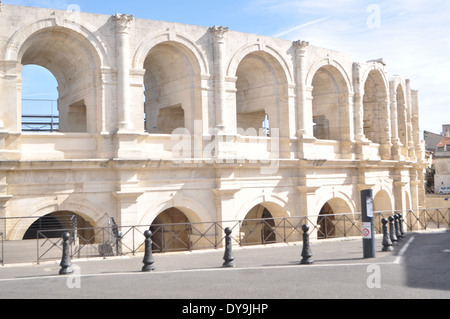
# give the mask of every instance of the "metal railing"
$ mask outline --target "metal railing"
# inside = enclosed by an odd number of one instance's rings
[[[59,131],[59,116],[47,115],[22,115],[22,132],[44,132],[51,133]]]
[[[23,112],[22,119],[22,132],[34,132],[51,133],[59,131],[59,119],[57,107],[57,101],[49,99],[22,99],[22,108]]]
[[[0,232],[0,247],[1,251],[0,258],[0,263],[3,267],[4,263],[4,243],[3,234],[4,233]]]
[[[207,249],[218,249],[223,247],[225,238],[224,230],[228,227],[232,230],[232,241],[234,245],[245,246],[297,242],[302,241],[302,226],[307,223],[310,227],[310,237],[321,239],[360,236],[362,231],[361,216],[357,214],[342,214],[299,217],[294,217],[259,219],[250,219],[234,221],[147,225],[131,226],[121,226],[114,225],[109,227],[78,229],[78,235],[72,242],[72,257],[100,257],[115,256],[123,254],[135,254],[144,250],[145,237],[144,232],[149,228],[152,232],[152,250],[156,253],[162,253],[178,251],[187,251]],[[381,220],[398,213],[402,214],[403,223],[407,231],[436,228],[450,228],[450,207],[441,209],[427,209],[403,211],[376,212],[374,216],[374,225],[375,233],[382,234],[382,225]],[[54,240],[47,238],[41,246],[48,244],[61,247],[60,239]],[[38,254],[38,262],[48,258],[48,249]]]
[[[310,238],[324,239],[357,236],[361,236],[362,226],[360,213],[355,214],[343,214],[295,217],[256,219],[214,222],[168,224],[129,226],[118,226],[113,219],[109,226],[97,228],[83,228],[73,227],[65,229],[38,230],[36,238],[36,259],[37,263],[48,260],[56,260],[61,258],[62,248],[62,242],[60,234],[67,231],[71,234],[71,256],[75,258],[104,257],[143,252],[145,247],[145,239],[144,232],[149,229],[152,231],[152,250],[156,253],[210,249],[218,249],[223,247],[225,238],[224,230],[228,227],[232,230],[232,239],[233,245],[243,246],[298,242],[302,241],[302,226],[307,223],[310,227]],[[410,231],[450,227],[450,208],[438,208],[434,209],[422,209],[418,210],[378,212],[374,213],[374,225],[375,233],[382,234],[381,220],[397,213],[401,213],[405,230]],[[3,256],[5,235],[0,233],[0,239],[2,243],[2,264],[5,260]]]

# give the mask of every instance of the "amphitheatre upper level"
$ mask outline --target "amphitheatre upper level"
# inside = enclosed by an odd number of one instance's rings
[[[419,135],[418,92],[410,89],[410,81],[398,76],[389,77],[384,60],[374,60],[362,63],[353,61],[349,54],[313,46],[304,41],[290,41],[269,37],[232,31],[224,27],[205,27],[139,19],[123,14],[112,16],[69,11],[26,7],[2,4],[0,15],[0,158],[12,160],[41,160],[114,158],[155,159],[172,159],[180,155],[180,140],[188,141],[181,156],[191,158],[223,157],[228,158],[264,158],[340,160],[403,160],[415,162],[423,156]],[[59,133],[51,134],[22,133],[21,69],[28,64],[43,66],[53,74],[58,84]]]

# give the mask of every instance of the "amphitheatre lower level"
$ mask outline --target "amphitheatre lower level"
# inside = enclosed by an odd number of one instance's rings
[[[313,216],[328,214],[354,214],[360,212],[360,190],[373,189],[375,211],[418,209],[424,205],[424,151],[420,141],[418,92],[411,89],[410,81],[397,75],[389,76],[383,59],[355,63],[349,54],[313,46],[304,41],[292,41],[232,31],[224,27],[204,27],[140,19],[122,13],[112,16],[9,5],[0,6],[0,218],[33,217],[7,223],[6,239],[21,240],[32,223],[45,216],[73,213],[84,227],[106,227],[112,217],[120,226],[227,221],[267,218]],[[22,68],[27,65],[38,65],[50,71],[58,83],[58,107],[59,127],[56,132],[28,132],[23,129],[22,90]]]

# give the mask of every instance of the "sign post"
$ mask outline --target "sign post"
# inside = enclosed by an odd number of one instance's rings
[[[375,258],[375,243],[374,228],[373,219],[374,215],[373,202],[373,194],[371,189],[367,190],[363,190],[361,193],[361,200],[362,222],[363,251],[364,258]]]

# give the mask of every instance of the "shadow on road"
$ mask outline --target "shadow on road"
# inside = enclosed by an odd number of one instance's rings
[[[402,266],[405,270],[406,285],[410,287],[443,290],[450,291],[450,229],[445,232],[429,233],[420,233],[408,234],[406,238],[401,241],[405,242],[414,235],[414,239],[404,254]]]

